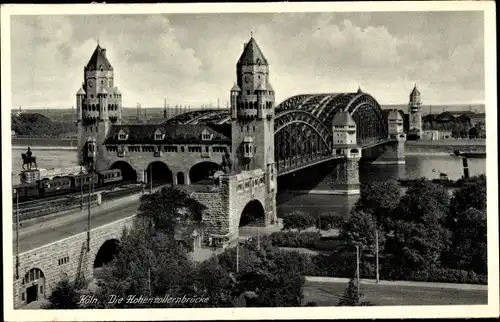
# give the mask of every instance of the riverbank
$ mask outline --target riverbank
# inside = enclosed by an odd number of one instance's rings
[[[451,139],[449,140],[439,140],[433,141],[429,140],[407,141],[405,145],[405,155],[448,155],[452,153],[456,150],[459,150],[463,152],[486,152],[486,140]]]

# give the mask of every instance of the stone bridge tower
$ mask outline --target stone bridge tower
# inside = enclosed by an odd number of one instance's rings
[[[104,146],[104,141],[112,124],[120,124],[122,119],[122,100],[121,93],[114,84],[114,70],[106,56],[106,50],[98,45],[95,50],[88,63],[84,68],[84,81],[81,87],[76,94],[77,106],[78,148],[78,163],[81,165],[98,164],[97,160],[104,158],[105,149]]]
[[[253,37],[244,45],[244,50],[237,63],[236,67],[237,71],[236,76],[237,80],[230,93],[232,128],[232,154],[233,172],[238,173],[244,171],[248,171],[260,169],[265,172],[266,190],[266,199],[264,207],[267,219],[272,221],[276,214],[276,204],[275,200],[277,185],[277,174],[274,156],[274,120],[275,94],[269,78],[269,65],[267,60]]]
[[[413,89],[409,97],[409,133],[417,139],[422,136],[422,115],[421,106],[422,104],[421,99],[421,95],[415,84]]]

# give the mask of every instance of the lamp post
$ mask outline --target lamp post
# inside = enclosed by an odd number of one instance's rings
[[[152,174],[153,176],[152,171],[152,164],[150,167],[150,194],[154,193],[153,192],[153,182],[152,177],[153,179]]]
[[[20,278],[19,277],[19,204],[19,199],[18,190],[14,188],[14,192],[16,196],[16,279]]]
[[[378,228],[376,231],[376,283],[379,283],[379,245]]]
[[[90,174],[89,178],[89,182],[88,201],[88,216],[87,239],[87,251],[90,251],[90,240],[91,220],[91,203],[92,183],[92,174]]]
[[[359,297],[359,288],[360,280],[359,282],[360,274],[359,267],[360,263],[359,254],[359,247],[360,246],[356,245],[356,275],[357,285],[356,290],[358,299]]]

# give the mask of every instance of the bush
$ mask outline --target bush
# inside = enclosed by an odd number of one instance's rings
[[[292,229],[304,230],[305,229],[314,226],[314,219],[310,214],[299,211],[293,211],[295,212],[285,214],[283,217],[283,227],[285,230]]]
[[[328,213],[323,213],[319,215],[319,220],[315,220],[315,226],[319,229],[324,229],[341,228],[342,224],[343,224],[344,220],[340,215],[333,213],[326,212]]]
[[[273,245],[279,247],[305,248],[313,248],[318,240],[321,238],[321,234],[318,232],[302,232],[304,233],[296,232],[292,232],[289,231],[285,232],[275,232],[270,235],[270,238]]]
[[[402,270],[396,270],[383,274],[394,280],[402,280],[419,281],[432,282],[451,283],[474,284],[480,284],[487,285],[487,275],[483,274],[477,274],[472,271],[458,270],[459,269],[440,268],[436,267],[431,269],[414,271]]]

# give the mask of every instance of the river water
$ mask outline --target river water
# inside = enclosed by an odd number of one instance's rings
[[[424,177],[431,179],[438,178],[440,173],[446,173],[450,179],[459,179],[463,174],[462,162],[460,158],[441,154],[431,155],[414,155],[406,155],[406,165],[380,165],[360,164],[360,183],[366,183],[378,181],[396,180],[402,178],[414,179]],[[296,209],[314,214],[325,212],[334,212],[346,217],[359,196],[339,196],[321,195],[280,193],[277,198],[278,213],[286,213]],[[56,168],[65,168],[77,165],[76,160],[76,151],[60,150],[50,150],[32,147],[33,155],[37,157],[38,166],[45,169]],[[21,153],[26,151],[22,149],[12,148],[12,163],[13,183],[19,182],[18,175],[22,164]],[[471,176],[486,173],[486,159],[469,159],[469,171]]]

